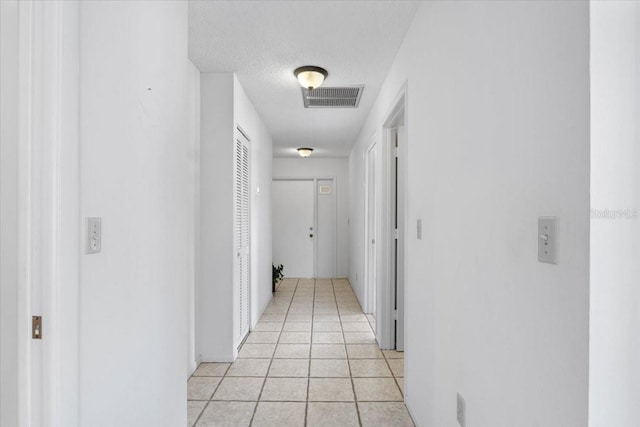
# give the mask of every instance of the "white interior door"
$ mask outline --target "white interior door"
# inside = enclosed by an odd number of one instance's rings
[[[235,146],[234,179],[234,249],[235,253],[234,262],[234,292],[237,296],[236,322],[238,326],[235,331],[236,345],[240,345],[248,332],[250,323],[249,314],[250,310],[249,279],[250,262],[249,258],[250,248],[249,244],[250,228],[250,187],[249,142],[245,135],[238,130],[236,134]]]
[[[366,255],[367,259],[366,266],[366,285],[368,296],[367,311],[371,314],[376,315],[377,288],[376,273],[377,268],[376,243],[377,211],[376,213],[376,146],[374,143],[369,149],[367,153],[366,171],[367,193],[366,215],[367,227],[366,231],[367,235],[366,245],[367,251]]]
[[[315,185],[313,180],[274,180],[272,187],[273,263],[277,265],[281,263],[284,267],[283,274],[287,277],[311,278],[315,276],[314,268],[315,248]]]
[[[316,278],[334,278],[336,274],[336,198],[335,183],[333,179],[319,179],[316,181],[317,191],[317,225],[316,229],[317,259],[317,263]]]

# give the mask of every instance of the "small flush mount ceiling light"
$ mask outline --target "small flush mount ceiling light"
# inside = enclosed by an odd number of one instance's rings
[[[297,150],[300,156],[304,158],[306,158],[310,156],[313,151],[313,148],[303,147],[299,148],[297,148]]]
[[[293,72],[302,87],[307,89],[312,90],[320,86],[328,75],[328,71],[323,68],[316,66],[304,66],[298,68]]]

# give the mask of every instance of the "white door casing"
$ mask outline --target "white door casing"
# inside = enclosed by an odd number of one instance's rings
[[[395,213],[395,222],[397,231],[396,235],[395,256],[395,307],[396,313],[395,346],[398,351],[404,351],[404,293],[405,283],[404,279],[405,241],[405,201],[404,196],[405,192],[404,171],[404,156],[400,155],[404,148],[404,126],[398,126],[395,130],[396,151],[395,186],[395,198],[396,202]]]
[[[3,426],[7,412],[11,412],[11,425],[23,426],[40,425],[78,426],[78,309],[80,245],[78,112],[79,102],[79,6],[77,2],[29,2],[2,3],[3,36],[2,61],[5,70],[7,56],[6,43],[15,42],[11,62],[18,70],[16,77],[3,73],[3,103],[11,101],[17,133],[9,141],[16,150],[14,187],[17,195],[11,202],[16,204],[17,220],[15,224],[16,251],[14,280],[17,317],[14,327],[17,341],[13,346],[17,359],[13,368],[16,373],[18,389],[9,402],[2,395]],[[42,317],[41,339],[31,339],[31,318],[36,315]],[[15,90],[4,92],[5,78],[10,78]],[[11,39],[4,39],[6,29],[15,31]]]
[[[366,303],[366,311],[376,316],[377,272],[376,236],[377,222],[377,199],[376,172],[377,174],[376,161],[377,157],[376,152],[377,147],[375,141],[369,147],[366,154],[365,173],[366,186],[365,203],[365,246],[366,250],[365,257],[365,263]]]
[[[335,181],[332,179],[317,179],[315,185],[316,189],[317,223],[315,228],[316,244],[316,278],[334,278],[336,275],[337,254],[336,247],[336,216],[337,212],[336,207],[336,196]]]
[[[249,331],[250,325],[250,261],[249,257],[250,251],[250,147],[249,139],[239,127],[236,132],[234,152],[235,156],[234,163],[234,226],[233,230],[234,236],[234,294],[236,303],[234,312],[235,326],[234,330],[236,347],[240,345]]]

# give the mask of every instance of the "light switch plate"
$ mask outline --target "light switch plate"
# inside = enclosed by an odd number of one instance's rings
[[[89,217],[87,219],[86,251],[86,254],[92,254],[101,252],[101,218]]]
[[[421,219],[417,219],[417,238],[418,240],[422,240],[422,221]]]
[[[538,222],[538,258],[539,262],[557,264],[557,217],[539,217]]]

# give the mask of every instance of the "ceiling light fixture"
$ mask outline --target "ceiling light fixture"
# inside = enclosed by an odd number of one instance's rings
[[[302,147],[301,148],[297,148],[297,150],[300,156],[304,158],[305,158],[309,157],[314,150],[312,149],[314,148]]]
[[[298,68],[293,72],[302,87],[312,90],[320,86],[328,75],[328,71],[323,68],[316,66],[303,66]]]

